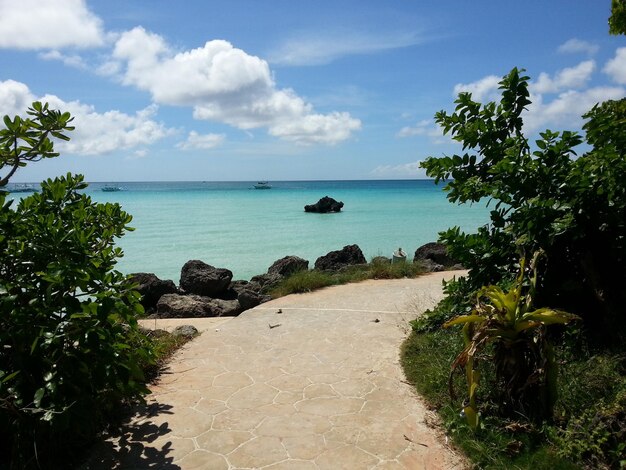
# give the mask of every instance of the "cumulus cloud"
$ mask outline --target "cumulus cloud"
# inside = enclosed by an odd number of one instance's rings
[[[361,122],[346,113],[319,114],[314,112],[312,105],[306,102],[291,89],[278,89],[274,81],[268,63],[264,60],[251,55],[223,40],[208,41],[203,47],[180,52],[174,51],[161,36],[137,27],[120,35],[113,50],[112,59],[107,64],[105,69],[118,76],[122,83],[147,91],[156,103],[192,107],[194,118],[226,123],[240,129],[267,127],[269,134],[302,144],[322,143],[333,144],[348,138],[361,127]]]
[[[46,60],[56,60],[61,61],[64,65],[76,68],[83,69],[89,68],[81,56],[77,54],[65,54],[57,50],[52,50],[38,54],[40,58]]]
[[[573,67],[563,69],[556,73],[552,79],[545,71],[539,74],[537,81],[531,84],[531,90],[536,93],[555,93],[568,88],[581,88],[589,81],[595,69],[595,63],[592,59],[581,63]]]
[[[180,142],[175,146],[183,150],[198,149],[211,149],[220,146],[225,141],[225,134],[216,134],[212,133],[208,134],[200,134],[195,131],[191,131],[188,136],[186,141]]]
[[[383,178],[420,178],[426,176],[425,170],[420,167],[420,161],[417,161],[398,165],[382,165],[375,168],[370,172],[372,176]]]
[[[17,3],[13,0],[0,0],[0,48],[37,49],[54,49],[66,47],[75,47],[82,48],[98,46],[104,44],[104,35],[101,20],[88,9],[84,0],[21,0]]]
[[[427,136],[430,137],[442,137],[442,130],[431,120],[423,120],[418,122],[415,126],[408,126],[404,127],[397,133],[397,137]]]
[[[498,98],[498,89],[501,78],[495,75],[489,75],[477,81],[467,84],[463,84],[461,83],[454,86],[454,94],[455,96],[462,92],[468,92],[472,94],[472,100],[479,102],[492,101]]]
[[[530,99],[534,102],[529,106],[528,111],[523,115],[525,128],[528,132],[541,131],[548,127],[554,130],[565,129],[573,130],[582,128],[583,122],[582,115],[591,109],[596,104],[608,100],[620,99],[625,96],[626,90],[621,87],[595,87],[585,90],[569,90],[559,94],[553,101],[545,102],[542,95],[532,95]]]
[[[599,45],[575,38],[573,38],[560,45],[557,49],[559,53],[584,53],[589,55],[593,55],[599,51]]]
[[[425,40],[415,33],[393,33],[381,35],[354,33],[349,34],[328,32],[324,33],[317,31],[313,34],[292,39],[279,47],[270,54],[270,62],[275,64],[295,66],[318,65],[328,64],[344,56],[359,54],[368,54],[416,45]]]
[[[121,149],[130,149],[140,145],[149,145],[174,132],[152,119],[156,113],[157,105],[152,105],[131,115],[115,110],[98,113],[92,106],[75,101],[67,102],[54,95],[47,95],[40,97],[36,97],[25,84],[11,80],[0,82],[0,115],[24,115],[26,109],[32,102],[37,100],[49,103],[51,108],[69,112],[74,116],[73,124],[76,128],[70,135],[70,142],[60,142],[56,145],[60,151],[74,154],[89,155],[96,155],[109,153]]]
[[[614,58],[608,61],[602,71],[607,74],[614,81],[619,84],[626,84],[626,47],[622,47],[617,49]]]
[[[557,71],[553,76],[542,72],[537,80],[529,84],[532,103],[523,114],[524,128],[528,134],[550,128],[554,130],[567,129],[573,130],[581,129],[583,122],[582,115],[588,111],[596,104],[603,101],[621,99],[626,95],[626,89],[619,86],[595,86],[586,88],[596,68],[594,60],[586,60],[575,66]],[[496,83],[501,79],[492,75],[472,83],[455,85],[455,92],[464,91],[477,91],[477,96],[473,96],[474,100],[482,102],[500,99]],[[607,63],[603,71],[609,74],[617,83],[626,84],[626,48],[621,48],[617,50],[615,58]],[[413,129],[414,135],[422,132],[419,126]],[[407,128],[405,134],[410,135],[412,128]],[[547,96],[555,94],[554,98],[548,99]]]

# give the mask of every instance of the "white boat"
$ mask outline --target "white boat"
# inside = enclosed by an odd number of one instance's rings
[[[114,192],[121,191],[122,189],[121,187],[114,185],[106,185],[102,187],[101,190],[105,192]]]
[[[254,185],[254,189],[270,189],[273,187],[266,181],[260,181],[256,184]]]

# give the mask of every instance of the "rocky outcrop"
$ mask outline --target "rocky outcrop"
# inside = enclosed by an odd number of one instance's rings
[[[268,274],[277,274],[281,276],[288,276],[296,272],[304,270],[308,270],[309,261],[303,259],[296,256],[287,256],[274,262],[268,269]]]
[[[157,304],[157,312],[150,317],[155,318],[177,318],[200,317],[235,316],[241,312],[241,308],[237,300],[228,300],[214,299],[204,296],[190,294],[186,295],[174,294],[167,294],[162,296]]]
[[[199,260],[189,260],[183,267],[181,271],[180,286],[187,293],[217,298],[226,291],[231,282],[233,275],[230,270],[222,268],[216,268]]]
[[[267,301],[271,300],[271,297],[263,294],[258,291],[250,289],[245,289],[239,292],[238,301],[240,305],[242,311],[247,310]]]
[[[344,246],[342,250],[332,251],[325,255],[318,258],[315,263],[315,268],[319,270],[336,271],[351,265],[366,264],[366,260],[361,250],[355,243],[354,245],[350,245]]]
[[[461,265],[449,255],[446,247],[444,244],[436,242],[432,242],[421,246],[416,250],[413,262],[419,264],[427,270],[432,272],[441,271],[448,269],[464,269]]]
[[[162,280],[152,273],[133,273],[130,277],[133,282],[139,285],[136,290],[142,295],[141,302],[146,312],[150,312],[155,309],[158,301],[162,295],[176,293],[179,291],[173,281],[169,280]]]
[[[325,196],[316,203],[311,205],[305,205],[304,209],[306,213],[307,212],[323,213],[336,212],[340,212],[344,205],[344,203],[336,200],[327,196]]]
[[[253,276],[250,281],[253,286],[257,286],[258,291],[262,292],[266,292],[280,282],[284,277],[276,273],[267,273],[262,275]]]

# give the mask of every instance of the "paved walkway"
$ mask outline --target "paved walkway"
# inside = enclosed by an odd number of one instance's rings
[[[127,427],[123,436],[106,441],[95,452],[92,461],[86,468],[233,469],[446,469],[463,468],[462,460],[445,445],[445,437],[431,424],[436,421],[405,381],[399,362],[399,347],[409,330],[408,321],[441,298],[441,281],[455,272],[431,274],[417,279],[365,282],[329,288],[308,294],[292,295],[271,301],[231,319],[191,319],[184,322],[197,325],[204,333],[177,353],[148,398],[148,405]]]

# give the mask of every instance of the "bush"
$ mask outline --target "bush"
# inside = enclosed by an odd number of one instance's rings
[[[446,244],[451,254],[470,270],[468,281],[473,289],[507,280],[516,272],[519,255],[529,257],[538,250],[546,253],[546,261],[540,273],[538,304],[567,310],[583,315],[587,326],[598,339],[616,341],[624,334],[626,293],[623,287],[626,281],[626,188],[623,183],[626,179],[626,100],[607,102],[595,107],[583,117],[588,120],[584,127],[591,150],[575,160],[574,148],[583,141],[577,133],[544,131],[532,145],[524,135],[522,113],[529,104],[528,78],[515,68],[499,82],[502,93],[499,103],[491,102],[483,105],[472,100],[470,93],[459,93],[455,113],[438,112],[435,120],[453,139],[462,143],[465,154],[426,159],[422,164],[428,175],[438,180],[448,180],[445,188],[452,203],[494,201],[490,224],[471,234],[464,234],[457,226],[440,234],[440,240]]]
[[[82,177],[69,175],[42,183],[40,192],[20,200],[15,210],[4,192],[0,193],[0,440],[11,450],[0,457],[9,460],[14,468],[26,468],[44,464],[52,448],[58,456],[69,443],[75,446],[88,442],[120,402],[140,397],[147,392],[138,364],[150,362],[152,355],[149,345],[138,336],[136,316],[144,312],[131,283],[114,267],[123,252],[114,246],[114,239],[123,235],[131,218],[118,204],[98,204],[79,192],[87,187]],[[38,463],[33,460],[33,453],[40,459]]]

